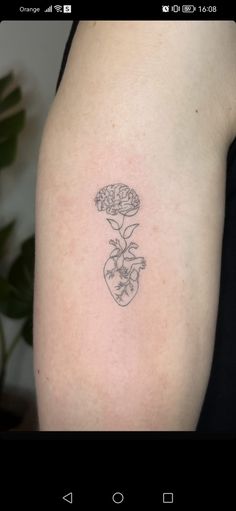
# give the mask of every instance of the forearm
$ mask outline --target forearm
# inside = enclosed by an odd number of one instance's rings
[[[110,40],[111,62],[106,62],[108,54],[92,44],[91,36],[83,27],[80,42],[80,57],[78,69],[73,64],[73,51],[64,80],[48,120],[40,155],[37,192],[35,323],[35,361],[41,429],[146,429],[150,430],[195,429],[209,375],[214,340],[219,288],[220,258],[224,210],[224,181],[223,154],[227,138],[220,112],[216,112],[220,120],[212,140],[213,123],[209,126],[205,119],[195,120],[196,113],[186,107],[193,98],[187,97],[181,107],[177,101],[169,102],[172,86],[167,90],[164,86],[168,69],[167,63],[161,76],[159,64],[153,77],[153,52],[145,60],[132,55],[128,58],[116,38]],[[119,271],[122,267],[131,268],[120,251],[121,266],[109,254],[118,247],[109,245],[109,239],[118,239],[123,251],[124,231],[130,224],[137,224],[130,239],[139,246],[133,250],[143,268],[138,268],[138,290],[129,288],[124,305],[116,295],[120,295],[106,272],[114,269],[115,278],[121,277]],[[134,189],[140,202],[134,216],[110,213],[94,200],[100,190],[107,186],[121,183]],[[114,220],[120,225],[123,217],[122,228],[114,230],[106,218]],[[90,48],[92,65],[87,66],[85,47]],[[173,73],[173,80],[177,80],[178,72],[177,66]],[[198,99],[201,104],[205,99],[200,95]],[[181,143],[181,153],[175,152]],[[132,74],[126,72],[132,66]]]

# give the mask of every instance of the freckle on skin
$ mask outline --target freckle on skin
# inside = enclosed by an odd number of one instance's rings
[[[196,109],[195,112],[198,113],[198,109]]]

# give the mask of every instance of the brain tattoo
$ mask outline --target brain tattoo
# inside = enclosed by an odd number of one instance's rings
[[[140,206],[140,201],[138,196],[134,190],[129,188],[127,185],[122,184],[118,183],[120,184],[115,184],[106,186],[100,190],[97,194],[95,198],[95,202],[98,210],[103,211],[105,210],[108,214],[115,215],[119,213],[125,216],[132,216],[136,214]]]

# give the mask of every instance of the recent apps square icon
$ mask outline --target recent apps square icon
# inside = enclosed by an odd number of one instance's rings
[[[167,492],[163,493],[163,503],[171,503],[171,505],[174,501],[174,496],[172,492]]]

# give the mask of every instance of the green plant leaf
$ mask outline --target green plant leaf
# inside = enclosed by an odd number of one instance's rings
[[[5,256],[6,245],[9,238],[13,230],[15,223],[15,221],[12,221],[0,229],[0,258],[2,258],[4,254]]]
[[[33,344],[33,316],[30,316],[25,322],[22,328],[21,334],[26,343],[30,345],[31,347]]]
[[[0,79],[0,97],[1,97],[5,90],[11,82],[13,78],[13,75],[11,71],[10,73],[9,73]]]
[[[5,308],[6,304],[8,301],[12,290],[11,286],[7,280],[1,277],[0,278],[0,311],[2,312]]]
[[[6,111],[7,109],[11,108],[17,104],[18,104],[22,97],[21,91],[20,87],[16,87],[16,88],[0,101],[0,113],[2,113]]]
[[[17,302],[20,298],[20,302],[24,305],[23,309],[29,312],[31,308],[32,298],[32,290],[33,282],[32,275],[29,267],[25,263],[24,259],[21,254],[16,260],[12,266],[8,277],[9,281],[16,290],[16,294],[15,299],[17,296]]]
[[[17,291],[13,289],[5,303],[0,304],[1,310],[2,313],[6,316],[13,319],[18,319],[25,318],[30,314],[31,310],[28,303],[23,301],[21,297],[17,292]]]
[[[6,139],[8,140],[0,141],[0,169],[8,166],[12,164],[16,156],[17,144],[17,140],[16,136],[11,138]]]
[[[20,110],[19,112],[1,120],[0,123],[0,139],[4,140],[12,137],[16,135],[23,129],[25,122],[25,112],[24,110]]]
[[[0,80],[0,114],[2,114],[0,120],[0,169],[8,166],[12,164],[16,156],[17,146],[17,139],[19,132],[23,129],[25,122],[25,110],[21,109],[17,112],[12,114],[4,115],[6,111],[17,105],[21,99],[21,90],[19,86],[14,87],[9,93],[7,90],[14,78],[13,74],[9,73]]]
[[[10,287],[10,292],[7,294],[2,294],[4,299],[0,305],[1,312],[8,317],[13,318],[27,318],[32,315],[33,307],[33,297],[34,275],[34,236],[32,236],[23,243],[21,247],[21,252],[20,254],[13,263],[8,274],[8,284]]]
[[[6,316],[14,319],[18,319],[26,317],[30,314],[31,310],[28,303],[23,300],[21,296],[13,286],[6,279],[0,278],[0,312]]]
[[[20,295],[18,295],[17,291],[7,280],[0,277],[0,310],[5,316],[16,319],[18,318],[22,318],[26,317],[29,313],[29,308],[28,304],[22,300]]]

